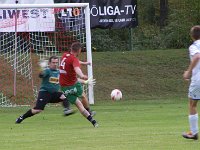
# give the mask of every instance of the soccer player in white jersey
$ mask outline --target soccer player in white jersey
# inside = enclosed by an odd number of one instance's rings
[[[200,101],[200,25],[196,25],[191,28],[190,33],[191,37],[193,41],[192,45],[189,47],[190,63],[188,69],[184,72],[183,77],[186,80],[190,80],[190,84],[188,93],[189,103],[189,113],[188,120],[189,118],[190,131],[182,134],[182,135],[184,138],[197,140],[198,138],[198,134],[199,130],[198,125],[198,120],[197,103],[199,99]]]

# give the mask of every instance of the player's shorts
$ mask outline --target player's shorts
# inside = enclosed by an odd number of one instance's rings
[[[38,97],[36,103],[36,107],[35,105],[34,109],[44,110],[45,107],[47,103],[57,103],[62,101],[64,100],[60,99],[61,95],[63,94],[62,92],[58,92],[50,93],[46,91],[40,91],[38,95]]]
[[[200,81],[196,82],[191,82],[190,86],[189,87],[188,97],[194,100],[200,100]]]
[[[75,104],[75,103],[77,99],[77,98],[81,98],[82,97],[83,89],[82,84],[79,82],[75,83],[73,86],[69,86],[61,87],[61,90],[64,94],[71,104]]]

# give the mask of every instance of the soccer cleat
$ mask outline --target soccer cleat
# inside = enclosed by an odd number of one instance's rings
[[[95,121],[97,120],[94,120],[91,122],[95,128],[98,128],[99,124]]]
[[[96,122],[96,123],[92,125],[96,128],[100,127],[99,126],[99,124]]]
[[[198,139],[198,133],[197,133],[193,135],[191,131],[188,131],[190,132],[184,133],[183,132],[182,136],[187,139],[199,140]]]
[[[72,109],[66,108],[64,110],[64,116],[68,116],[74,114],[76,112]]]
[[[18,124],[19,124],[23,121],[23,117],[21,116],[18,118],[17,118],[15,123]]]
[[[99,126],[100,125],[96,122],[94,125],[95,128],[98,128]]]

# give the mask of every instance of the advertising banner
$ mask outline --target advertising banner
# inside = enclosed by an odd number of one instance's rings
[[[19,32],[25,32],[44,31],[55,31],[55,17],[53,11],[53,9],[47,8],[26,8],[22,9],[0,9],[0,32],[15,32],[16,29]],[[55,2],[52,0],[18,0],[18,4],[40,4],[47,3],[52,4]],[[15,0],[2,0],[1,2],[0,0],[0,4],[15,4]]]
[[[137,0],[54,0],[55,3],[89,3],[90,7],[91,24],[91,28],[130,28],[135,27],[138,25],[137,12]]]

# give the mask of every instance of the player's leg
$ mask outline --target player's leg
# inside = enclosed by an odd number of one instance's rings
[[[199,86],[191,85],[190,84],[189,93],[189,114],[188,118],[190,127],[190,131],[186,133],[182,133],[184,134],[182,135],[184,138],[197,140],[198,138],[198,134],[199,130],[198,125],[198,116],[197,107],[198,99],[200,99],[200,88]]]
[[[94,118],[93,120],[93,118],[90,114],[84,107],[80,100],[78,98],[75,100],[75,104],[78,109],[85,118],[88,118],[86,119],[92,123],[94,127],[98,127],[98,124]]]
[[[77,82],[74,86],[66,87],[61,87],[61,89],[63,92],[63,93],[67,94],[67,98],[71,104],[75,104],[78,109],[82,115],[88,119],[93,125],[94,127],[98,127],[98,124],[97,123],[90,114],[84,107],[80,100],[76,97],[80,97],[81,99],[83,92],[83,91],[81,83]],[[71,91],[68,93],[66,92]]]
[[[198,119],[197,106],[197,102],[199,101],[190,99],[189,102],[189,111],[190,113],[188,117],[190,128],[190,132],[186,133],[183,134],[183,136],[184,138],[193,139],[197,140],[198,138],[198,130],[199,132],[198,123]]]
[[[67,116],[75,113],[75,111],[74,110],[70,108],[70,104],[66,97],[65,96],[62,92],[55,92],[55,94],[54,92],[51,100],[50,103],[55,103],[62,102],[62,104],[64,108],[64,115]]]
[[[39,92],[36,104],[34,108],[32,109],[30,109],[25,113],[18,118],[16,119],[16,123],[18,124],[20,123],[25,119],[29,117],[35,116],[34,115],[39,113],[43,111],[45,106],[48,102],[51,97],[48,92]]]
[[[190,130],[192,131],[193,135],[198,135],[199,130],[198,125],[198,119],[197,106],[198,100],[194,100],[190,99],[190,104],[189,105],[190,109],[189,107],[190,112],[189,117]]]
[[[22,115],[18,118],[16,119],[16,123],[20,123],[25,119],[29,117],[31,117],[36,114],[41,112],[43,110],[29,109],[26,113]]]
[[[68,100],[66,98],[64,99],[63,100],[62,104],[64,108],[63,110],[64,116],[67,116],[75,113],[75,111],[74,110],[70,108],[70,104]]]
[[[83,94],[83,89],[82,84],[78,82],[78,83],[75,84],[76,89],[76,93],[73,95],[71,95],[71,99],[76,106],[84,117],[88,119],[93,125],[94,127],[98,127],[98,122],[97,124],[96,120],[94,120],[90,113],[86,110],[82,103],[78,98],[82,98]],[[88,109],[89,107],[89,102],[88,104]]]
[[[198,119],[197,106],[197,102],[199,101],[190,99],[189,102],[189,111],[190,113],[188,117],[190,127],[190,131],[186,133],[183,133],[183,137],[188,139],[192,139],[197,140],[198,138],[198,134],[199,130],[198,125]]]
[[[85,93],[84,91],[81,98],[81,101],[84,107],[90,114],[92,116],[96,115],[96,112],[90,109],[88,98],[86,94]]]

